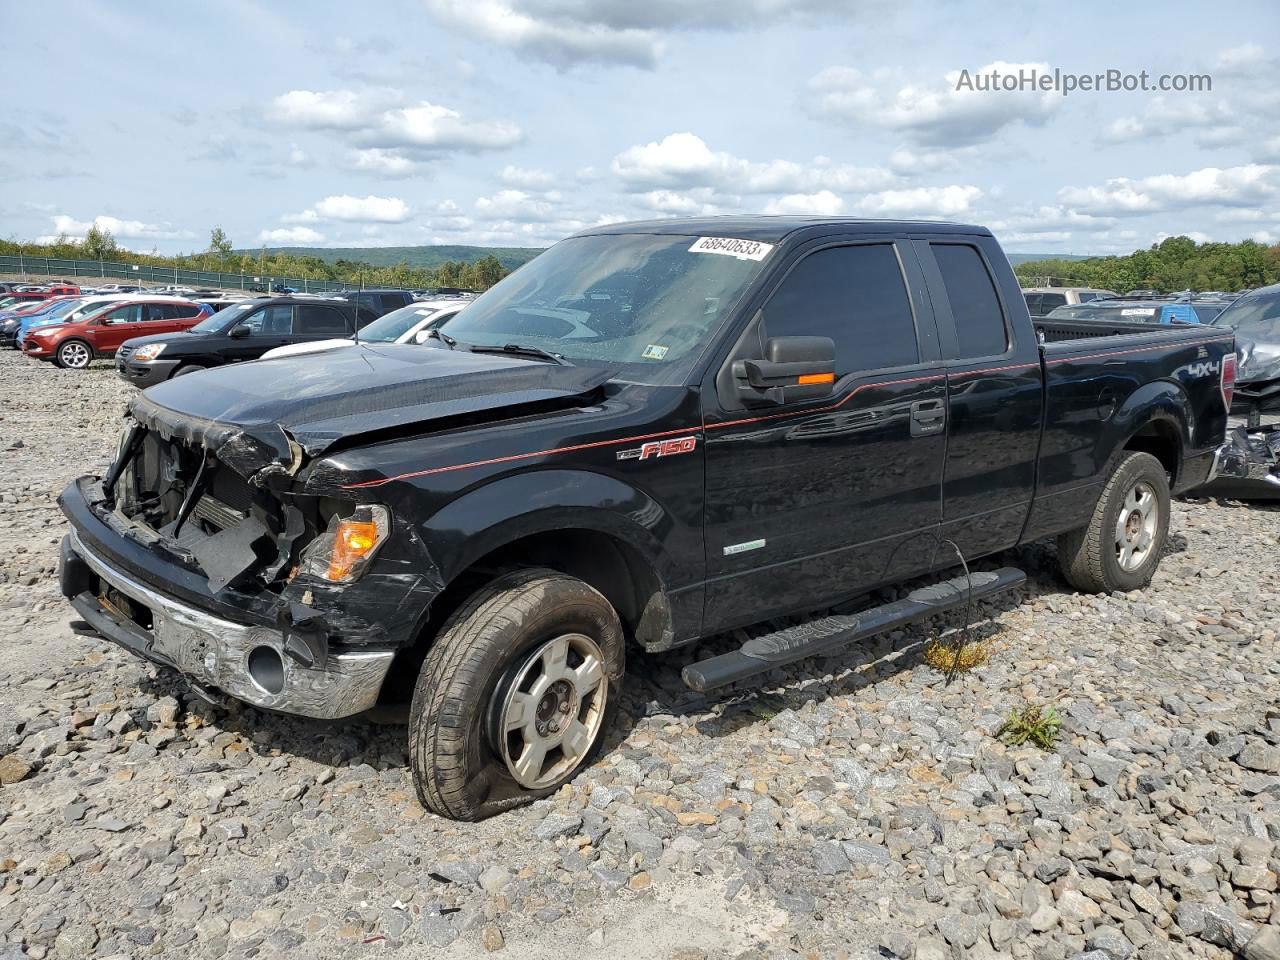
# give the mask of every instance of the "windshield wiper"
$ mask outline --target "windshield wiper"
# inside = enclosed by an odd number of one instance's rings
[[[561,365],[573,365],[563,357],[535,346],[508,343],[504,345],[469,345],[470,352],[489,353],[504,353],[518,356],[522,356],[549,361]]]

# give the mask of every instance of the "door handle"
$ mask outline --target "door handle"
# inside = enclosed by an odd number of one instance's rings
[[[929,436],[939,433],[945,428],[946,416],[946,408],[943,400],[921,400],[911,404],[911,414],[910,435],[914,437]]]

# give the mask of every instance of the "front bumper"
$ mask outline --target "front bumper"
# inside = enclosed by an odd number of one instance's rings
[[[53,347],[47,348],[39,342],[29,337],[22,339],[19,345],[21,350],[28,356],[38,359],[49,359],[53,357],[57,349]]]
[[[155,361],[141,362],[128,361],[118,356],[115,363],[118,376],[123,380],[140,388],[144,388],[168,380],[181,361],[160,359]]]
[[[285,652],[284,635],[276,629],[233,622],[213,615],[165,595],[125,573],[84,545],[74,529],[62,542],[59,572],[61,590],[79,613],[100,635],[142,658],[180,673],[204,696],[216,691],[270,710],[316,718],[335,719],[354,715],[374,706],[395,653],[390,650],[329,651],[322,665],[307,668]]]

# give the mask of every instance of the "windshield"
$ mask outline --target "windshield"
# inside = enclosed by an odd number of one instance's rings
[[[364,342],[393,342],[412,328],[439,311],[439,308],[429,307],[416,303],[388,313],[362,328],[359,333],[359,339]]]
[[[190,333],[220,333],[228,330],[237,323],[258,304],[254,300],[229,306],[207,317],[189,329]]]
[[[71,313],[75,308],[81,305],[82,301],[75,300],[59,301],[33,314],[28,315],[28,318],[33,320],[32,326],[44,325],[65,320],[67,314]]]
[[[597,364],[648,382],[680,382],[759,269],[771,246],[747,241],[710,241],[696,237],[625,234],[571,238],[558,243],[481,295],[447,325],[450,336],[468,345],[502,346],[508,344],[536,347],[577,363]]]
[[[1213,325],[1232,327],[1238,339],[1251,339],[1269,342],[1280,342],[1280,289],[1265,293],[1246,296],[1235,301],[1214,319]]]

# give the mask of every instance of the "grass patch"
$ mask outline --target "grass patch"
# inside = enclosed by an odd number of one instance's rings
[[[987,661],[991,653],[990,645],[986,641],[968,642],[961,648],[950,640],[935,639],[926,646],[923,655],[923,660],[932,667],[945,674],[952,671],[967,672],[981,665]]]
[[[1044,750],[1052,749],[1058,737],[1062,718],[1053,706],[1045,708],[1032,704],[1018,709],[1013,709],[995,732],[994,736],[1010,746],[1020,746],[1030,743]]]

